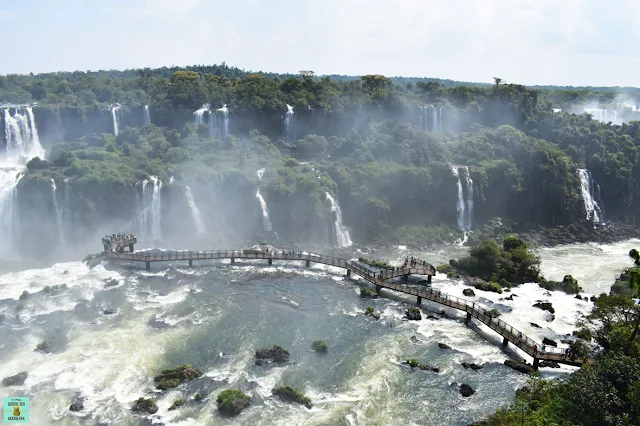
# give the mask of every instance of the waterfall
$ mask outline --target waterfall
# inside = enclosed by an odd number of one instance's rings
[[[61,209],[58,203],[57,198],[56,190],[57,188],[54,179],[51,179],[52,189],[52,198],[55,216],[56,218],[57,234],[61,244],[64,245],[66,244],[65,240],[65,236],[63,224],[63,209]]]
[[[173,176],[171,176],[169,180],[169,184],[174,184],[175,180],[175,177]]]
[[[442,133],[442,107],[439,107],[438,127],[438,132]]]
[[[204,113],[210,111],[210,105],[208,104],[204,104],[200,109],[196,110],[193,114],[194,124],[198,127],[203,124],[204,124]]]
[[[221,130],[221,136],[224,140],[229,134],[229,111],[226,104],[224,104],[222,108],[217,109],[217,112],[220,112],[222,115],[222,123]]]
[[[437,110],[435,106],[431,106],[432,116],[432,132],[437,132],[438,130],[438,119]]]
[[[592,118],[599,121],[603,123],[607,123],[612,122],[612,124],[618,124],[617,111],[614,110],[610,111],[606,109],[594,108],[583,108],[583,112],[592,116]],[[612,114],[612,118],[609,117],[609,112],[613,113]]]
[[[293,108],[293,107],[287,104],[287,111],[285,115],[284,123],[285,139],[288,143],[290,141],[291,131],[291,127],[294,113]]]
[[[149,105],[145,105],[144,108],[144,117],[143,124],[146,125],[151,123],[149,107]]]
[[[116,104],[111,107],[113,126],[114,136],[117,137],[119,132],[118,127],[118,112],[121,107],[120,104]]]
[[[467,231],[472,228],[473,210],[473,182],[470,176],[469,171],[467,166],[457,166],[451,165],[452,174],[457,178],[457,195],[456,199],[457,219],[458,228],[463,231]],[[463,178],[466,184],[466,189],[463,185]],[[462,170],[463,177],[460,172]]]
[[[6,257],[12,255],[14,251],[14,240],[20,228],[16,187],[26,171],[25,164],[32,158],[37,156],[44,160],[45,152],[40,143],[34,115],[31,106],[19,106],[17,107],[3,107],[5,144],[4,150],[0,151],[0,254]]]
[[[155,176],[150,176],[150,180],[145,179],[142,183],[142,188],[141,211],[139,217],[140,234],[147,236],[147,240],[161,240],[161,195],[162,181]],[[154,185],[152,189],[150,183]]]
[[[256,196],[260,204],[262,212],[263,220],[263,229],[268,232],[272,232],[272,225],[269,214],[267,204],[260,192],[259,187],[257,190]],[[258,177],[258,181],[260,182],[264,174],[265,170],[264,168],[255,171]]]
[[[348,231],[344,226],[342,222],[342,215],[341,210],[338,204],[335,200],[330,193],[326,192],[326,199],[330,202],[331,206],[331,210],[335,215],[335,234],[338,247],[345,247],[353,245]]]
[[[153,240],[161,240],[161,195],[162,181],[155,176],[151,176],[151,179],[154,185],[152,194],[151,207],[152,222],[151,223],[151,233]]]
[[[197,233],[200,235],[204,235],[206,232],[202,218],[201,214],[194,200],[191,190],[189,186],[185,186],[185,193],[187,200],[191,213],[193,219],[196,227]]]
[[[581,184],[581,189],[585,210],[587,220],[593,220],[594,223],[600,223],[602,219],[602,212],[594,196],[594,189],[593,180],[590,173],[585,169],[579,169],[577,170]]]

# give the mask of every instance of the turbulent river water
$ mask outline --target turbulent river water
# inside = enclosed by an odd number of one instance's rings
[[[139,264],[106,264],[90,269],[81,262],[60,263],[48,268],[13,272],[0,275],[0,379],[26,370],[29,374],[23,386],[0,388],[0,396],[30,396],[32,425],[149,425],[283,424],[290,425],[467,425],[512,402],[516,391],[528,378],[502,365],[507,357],[523,357],[521,352],[502,351],[498,334],[481,325],[464,326],[463,314],[447,309],[441,318],[442,307],[428,302],[423,305],[423,320],[409,323],[401,318],[414,300],[387,292],[388,297],[365,301],[358,296],[361,281],[345,279],[343,270],[321,266],[305,267],[301,261],[268,266],[260,262],[231,265],[227,262],[204,262],[190,269],[181,264],[155,264],[149,273]],[[572,331],[577,316],[588,311],[592,304],[558,292],[549,293],[532,283],[513,289],[514,301],[500,300],[506,296],[476,290],[475,302],[503,311],[502,319],[540,341],[544,337],[559,339]],[[638,239],[610,245],[580,244],[540,249],[543,275],[556,280],[568,272],[578,279],[588,295],[607,291],[623,267],[628,266],[627,251],[640,246]],[[190,363],[204,370],[204,377],[166,392],[155,391],[153,378],[162,368]],[[225,388],[240,388],[252,396],[252,406],[231,421],[217,415],[215,398]],[[395,261],[414,255],[436,264],[465,253],[465,249],[454,245],[431,252],[411,252],[402,247],[369,254]],[[254,366],[255,349],[279,344],[291,352],[290,363],[280,367]],[[271,389],[282,384],[297,387],[313,400],[313,409],[287,404],[271,396]],[[143,416],[130,412],[134,400],[141,396],[156,398],[160,409],[155,415]],[[453,296],[462,296],[463,283],[438,275],[432,285]],[[436,366],[441,372],[412,371],[399,363],[408,357]],[[551,300],[557,312],[552,322],[549,314],[531,306],[536,300]],[[329,354],[319,355],[311,350],[311,342],[319,337],[329,342]],[[453,382],[470,384],[477,392],[470,398],[462,398]],[[69,406],[76,395],[86,398],[82,412],[69,412]],[[540,370],[544,376],[562,376],[572,371],[572,367]],[[382,314],[379,322],[361,314],[369,304]],[[460,362],[487,363],[480,371],[464,370]],[[169,412],[168,407],[179,397],[186,400],[184,407]],[[51,353],[33,351],[40,341],[48,342]],[[105,279],[117,279],[117,286],[105,286]],[[447,343],[453,350],[440,350],[438,342]],[[197,392],[203,396],[202,402],[192,399]],[[431,313],[441,319],[425,319]],[[25,289],[30,295],[19,300]]]

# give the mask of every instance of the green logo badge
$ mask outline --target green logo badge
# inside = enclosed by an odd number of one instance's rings
[[[4,397],[4,423],[25,423],[29,422],[30,406],[29,397]]]

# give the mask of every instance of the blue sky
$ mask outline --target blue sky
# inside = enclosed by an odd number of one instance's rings
[[[512,83],[573,85],[640,86],[640,0],[251,0],[112,0],[108,2],[88,0],[4,0],[0,5],[0,29],[5,40],[0,46],[0,74],[13,73],[133,68],[149,66],[226,63],[246,69],[282,72],[313,70],[317,73],[398,75],[447,78],[466,81],[491,81],[494,75]]]

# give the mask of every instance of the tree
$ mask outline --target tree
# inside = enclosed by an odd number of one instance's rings
[[[631,249],[629,253],[629,257],[634,261],[634,265],[636,266],[640,266],[640,252],[639,252],[635,249]]]

